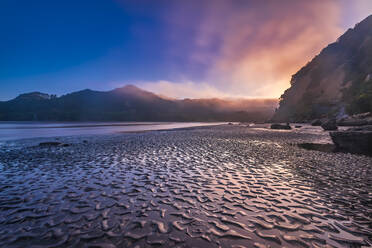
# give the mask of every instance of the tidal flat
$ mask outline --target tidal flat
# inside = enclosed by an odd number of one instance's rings
[[[51,138],[20,140],[1,144],[0,153],[0,247],[239,247],[368,247],[372,245],[372,157],[342,153],[330,153],[301,149],[295,143],[330,142],[329,135],[318,127],[305,127],[299,130],[269,130],[265,126],[222,125],[178,130],[99,135],[62,137],[57,140],[70,146],[38,147],[39,142],[55,140]]]

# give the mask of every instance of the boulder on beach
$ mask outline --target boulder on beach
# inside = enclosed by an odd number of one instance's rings
[[[317,119],[315,121],[314,119],[311,123],[312,126],[321,126],[322,124],[321,120]]]
[[[68,144],[63,144],[65,143],[50,141],[52,142],[43,142],[39,143],[39,146],[44,147],[60,146],[66,147],[70,145]]]
[[[291,126],[288,124],[290,123],[284,124],[275,123],[271,125],[270,128],[273,129],[280,129],[287,130],[291,129]]]
[[[365,126],[356,128],[352,128],[344,131],[335,131],[330,133],[332,140],[336,146],[337,150],[353,153],[372,155],[372,125],[370,126]]]
[[[329,120],[328,120],[321,124],[321,127],[326,131],[330,131],[337,130],[338,128],[336,122],[336,120],[335,119],[331,119]]]

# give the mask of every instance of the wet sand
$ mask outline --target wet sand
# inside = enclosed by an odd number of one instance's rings
[[[233,125],[201,127],[182,130],[160,131],[93,136],[60,137],[60,142],[72,144],[67,147],[37,147],[38,142],[53,140],[49,138],[25,140],[2,144],[0,151],[0,247],[236,247],[369,247],[372,243],[372,157],[306,150],[290,144],[329,141],[328,133],[322,131],[317,127],[305,127],[301,130],[284,131]]]

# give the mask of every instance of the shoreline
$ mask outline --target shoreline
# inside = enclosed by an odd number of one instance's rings
[[[193,127],[223,125],[227,123],[223,122],[158,122],[144,123],[139,123],[101,124],[65,126],[38,126],[23,124],[26,126],[18,127],[11,126],[9,127],[0,127],[0,141],[4,142],[36,138],[49,138],[51,139],[71,136],[111,134],[118,133],[125,133],[149,131],[156,131],[178,129]],[[6,132],[2,135],[6,135],[5,138],[1,138],[1,131]],[[15,136],[21,136],[16,138],[11,137],[12,131]],[[122,130],[123,128],[127,128],[127,130]],[[30,133],[25,131],[30,130]]]

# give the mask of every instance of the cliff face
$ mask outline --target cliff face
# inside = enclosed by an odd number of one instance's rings
[[[280,100],[280,105],[273,117],[274,121],[303,121],[316,118],[329,117],[339,117],[346,114],[354,114],[364,112],[372,111],[372,15],[371,15],[341,36],[336,42],[329,45],[325,48],[314,59],[292,76],[291,83],[291,87],[285,91]]]

